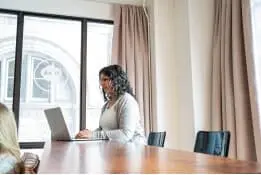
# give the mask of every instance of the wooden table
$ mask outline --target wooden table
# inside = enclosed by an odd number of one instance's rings
[[[120,144],[116,142],[104,141],[82,141],[78,142],[54,142],[46,143],[39,167],[39,173],[217,173],[215,174],[224,173],[261,173],[261,165],[255,162],[234,160],[220,157],[197,153],[160,148],[156,147],[131,144]]]

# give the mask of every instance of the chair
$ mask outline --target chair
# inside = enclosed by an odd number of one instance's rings
[[[202,153],[226,157],[228,156],[229,147],[230,137],[230,132],[228,131],[199,131],[197,134],[194,148],[194,152]]]
[[[148,145],[155,146],[164,147],[164,144],[166,135],[166,131],[162,132],[150,132],[148,138]]]

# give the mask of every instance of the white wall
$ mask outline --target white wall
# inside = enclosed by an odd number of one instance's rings
[[[177,80],[175,85],[177,89],[178,106],[176,107],[178,108],[179,128],[178,132],[179,134],[179,141],[180,149],[188,150],[192,150],[193,145],[194,141],[194,111],[193,96],[192,75],[192,71],[191,69],[192,65],[191,60],[190,35],[189,10],[188,6],[189,0],[175,0],[175,6],[174,8],[175,14],[174,18],[172,18],[175,24],[176,30],[174,34],[175,40],[175,48],[173,48],[175,55],[175,62],[176,64],[172,66],[175,71],[177,76]]]
[[[0,8],[6,9],[21,10],[33,12],[37,12],[55,14],[66,15],[70,16],[85,17],[103,19],[112,20],[112,10],[112,4],[100,3],[98,2],[78,0],[0,0]]]
[[[166,147],[177,148],[179,147],[177,140],[179,140],[179,133],[178,135],[179,128],[178,107],[178,102],[176,86],[176,72],[173,66],[175,63],[175,52],[172,52],[175,47],[175,38],[173,34],[175,31],[175,24],[173,19],[174,13],[174,0],[165,1],[167,0],[159,1],[150,1],[152,9],[149,9],[154,12],[151,15],[151,29],[152,41],[153,41],[151,46],[153,66],[152,66],[155,70],[155,83],[154,88],[156,95],[156,112],[157,122],[156,127],[158,131],[167,130],[166,144],[165,142]]]
[[[157,122],[157,131],[167,130],[166,147],[193,151],[195,136],[195,131],[199,129],[203,129],[203,120],[209,116],[210,78],[210,70],[212,30],[213,22],[213,0],[150,0],[147,2],[150,13],[150,19],[151,43],[153,67],[156,75],[155,80],[155,93],[157,104],[156,110]]]
[[[210,130],[210,108],[211,100],[210,102],[211,86],[211,70],[212,64],[211,51],[212,41],[214,13],[214,0],[189,0],[189,9],[190,31],[190,36],[192,68],[193,91],[194,107],[195,129],[196,131],[200,130]]]

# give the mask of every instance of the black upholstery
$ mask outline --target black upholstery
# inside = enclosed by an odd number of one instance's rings
[[[166,136],[166,132],[150,132],[148,138],[148,145],[155,146],[164,147],[165,138]]]
[[[225,157],[229,156],[228,155],[230,138],[230,132],[228,131],[199,131],[197,134],[194,148],[194,152],[196,152],[214,155]]]

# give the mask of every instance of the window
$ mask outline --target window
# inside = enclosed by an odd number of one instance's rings
[[[112,30],[113,26],[111,21],[107,21],[91,20],[82,18],[66,17],[56,17],[49,15],[28,14],[24,11],[22,16],[8,14],[0,11],[0,70],[1,89],[0,94],[1,100],[12,109],[14,87],[15,81],[15,76],[14,71],[17,66],[15,58],[16,52],[16,30],[17,20],[23,18],[23,22],[22,26],[18,27],[18,31],[23,29],[23,40],[22,45],[19,45],[22,51],[22,58],[20,62],[21,67],[20,78],[20,100],[14,103],[19,103],[19,111],[15,112],[19,114],[18,136],[20,142],[32,143],[36,143],[50,139],[50,130],[46,119],[43,110],[49,108],[60,106],[64,115],[67,126],[72,134],[78,133],[80,126],[80,122],[87,120],[81,126],[85,126],[91,129],[98,127],[98,123],[103,102],[102,95],[98,85],[99,80],[98,73],[99,69],[109,64],[111,55]],[[86,93],[86,104],[81,104],[81,85],[84,80],[88,86],[84,90]],[[81,64],[82,59],[86,60],[86,75],[81,75]],[[83,39],[88,44],[86,49],[82,48],[82,43]],[[86,116],[79,116],[82,109],[86,111]],[[83,38],[83,32],[87,33],[87,37]],[[82,31],[85,24],[86,31]],[[82,55],[86,55],[85,59]]]

